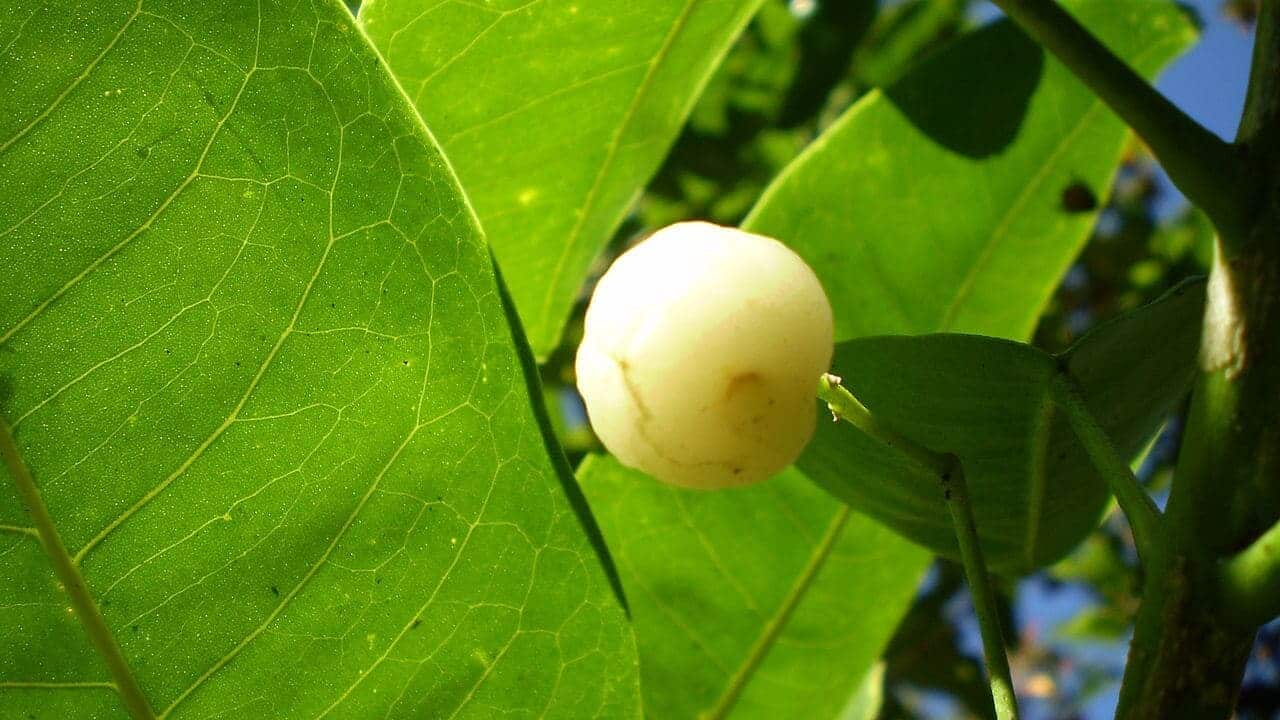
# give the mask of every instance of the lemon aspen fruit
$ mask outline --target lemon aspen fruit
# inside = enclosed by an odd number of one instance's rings
[[[621,462],[672,485],[708,489],[746,485],[766,479],[793,463],[812,436],[816,421],[815,386],[829,366],[834,346],[831,306],[816,275],[798,255],[775,239],[705,222],[684,222],[663,228],[618,257],[598,283],[586,312],[584,337],[575,360],[578,383],[593,428],[603,443]]]

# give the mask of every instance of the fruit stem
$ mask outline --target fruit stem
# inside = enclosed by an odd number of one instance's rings
[[[869,436],[898,451],[932,474],[940,477],[949,471],[951,462],[948,455],[931,450],[879,422],[869,410],[843,386],[841,377],[826,372],[819,379],[818,397],[826,402],[834,420],[845,420]]]
[[[962,560],[981,634],[991,692],[998,720],[1018,720],[1018,710],[999,619],[1000,615],[980,545],[966,481],[961,464],[956,456],[951,455],[951,470],[941,476],[945,496],[956,534]]]
[[[819,377],[818,396],[827,403],[834,420],[845,420],[869,436],[897,450],[939,479],[956,534],[962,564],[966,575],[979,625],[992,696],[998,720],[1018,720],[1018,709],[999,619],[1000,615],[978,536],[967,485],[960,460],[956,455],[936,452],[904,436],[880,422],[843,384],[840,377],[828,373]]]

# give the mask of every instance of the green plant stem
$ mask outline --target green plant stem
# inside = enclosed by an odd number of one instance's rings
[[[129,712],[137,720],[152,720],[156,717],[114,637],[109,630],[78,569],[73,563],[64,545],[31,475],[22,458],[6,421],[0,417],[0,453],[15,483],[19,496],[32,518],[38,537],[75,612],[85,629],[90,641],[105,660],[115,688]]]
[[[1266,622],[1280,613],[1280,522],[1277,523],[1248,547],[1222,565],[1218,584],[1220,596],[1219,601],[1224,611],[1224,616],[1244,627],[1253,627]]]
[[[1175,185],[1194,203],[1204,210],[1220,230],[1240,228],[1245,221],[1250,205],[1246,190],[1245,172],[1235,149],[1198,123],[1158,92],[1053,0],[993,0],[996,4],[1026,32],[1061,61],[1135,131],[1150,148]]]
[[[932,474],[941,477],[951,469],[951,461],[949,456],[929,449],[904,436],[877,420],[865,406],[843,386],[840,377],[825,373],[819,380],[818,397],[826,402],[835,419],[845,420],[869,436],[898,451]]]
[[[1088,407],[1074,379],[1064,369],[1056,375],[1051,386],[1057,405],[1064,411],[1073,430],[1085,449],[1095,468],[1102,476],[1126,516],[1133,531],[1135,542],[1140,559],[1148,564],[1165,551],[1167,542],[1163,518],[1159,510],[1119,453]]]
[[[956,534],[962,560],[979,624],[992,694],[998,720],[1017,720],[1018,711],[999,618],[1000,616],[978,537],[967,486],[962,467],[953,457],[953,470],[942,476],[946,500]]]
[[[979,624],[992,697],[998,720],[1017,720],[1019,715],[999,619],[1000,615],[981,548],[963,469],[957,456],[933,451],[879,422],[871,412],[843,386],[839,377],[825,373],[819,380],[818,396],[827,403],[835,419],[847,421],[869,436],[895,449],[924,469],[939,478],[956,534],[959,550]]]

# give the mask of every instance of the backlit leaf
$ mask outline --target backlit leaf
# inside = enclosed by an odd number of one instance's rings
[[[161,717],[635,717],[639,708],[634,640],[619,603],[543,442],[479,229],[444,159],[346,11],[337,2],[263,2],[43,3],[0,14],[0,239],[0,405],[33,476],[38,500],[31,508],[18,501],[14,472],[0,472],[0,718],[118,718],[130,683]],[[39,540],[57,530],[102,619],[74,613]],[[107,668],[85,631],[118,644],[128,667]]]
[[[507,0],[479,3],[426,0],[371,0],[362,6],[359,18],[450,158],[494,248],[536,355],[544,356],[555,347],[592,262],[620,224],[634,199],[658,168],[709,76],[762,0]]]

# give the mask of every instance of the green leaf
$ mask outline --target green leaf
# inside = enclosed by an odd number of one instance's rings
[[[361,21],[449,156],[498,256],[536,355],[543,357],[555,347],[592,262],[621,223],[633,200],[657,169],[706,81],[762,0],[544,0],[540,2],[448,3],[423,0],[374,0],[361,7]]]
[[[642,689],[647,715],[658,718],[725,717],[836,717],[846,706],[885,645],[923,573],[929,554],[861,515],[845,509],[832,514],[832,499],[793,470],[755,487],[711,493],[675,489],[624,467],[610,457],[590,456],[579,470],[579,479],[614,554],[627,593],[641,657]]]
[[[833,366],[849,388],[885,424],[935,450],[960,456],[971,490],[976,523],[992,570],[1011,574],[1028,572],[1062,557],[1095,527],[1109,493],[1051,398],[1051,380],[1062,363],[1077,377],[1093,413],[1124,456],[1136,454],[1189,390],[1196,374],[1200,320],[1204,303],[1204,282],[1196,281],[1179,286],[1160,300],[1093,331],[1060,358],[1010,341],[969,335],[883,336],[846,341],[838,346]],[[797,464],[810,478],[856,508],[943,555],[958,557],[950,519],[936,477],[846,423],[833,424],[827,419]]]
[[[976,32],[928,60],[886,91],[873,91],[859,101],[773,183],[744,226],[785,241],[814,267],[834,303],[838,340],[876,334],[954,331],[1027,339],[1053,287],[1086,241],[1097,212],[1069,210],[1063,203],[1062,192],[1077,183],[1104,197],[1127,135],[1124,126],[1086,88],[1009,23],[1002,21]],[[1169,3],[1117,3],[1111,0],[1070,3],[1081,20],[1148,78],[1196,39],[1193,25],[1180,9]]]
[[[875,720],[880,714],[884,701],[884,683],[886,668],[884,662],[878,662],[868,671],[858,689],[838,716],[842,720]]]
[[[18,718],[121,717],[128,702],[138,717],[210,717],[637,716],[639,697],[634,640],[617,597],[562,482],[570,482],[539,426],[477,223],[439,150],[345,9],[335,2],[146,3],[118,1],[34,6],[0,15],[0,77],[25,80],[0,84],[0,276],[21,281],[0,284],[0,404],[33,480],[25,482],[15,455],[0,478],[0,716]]]

